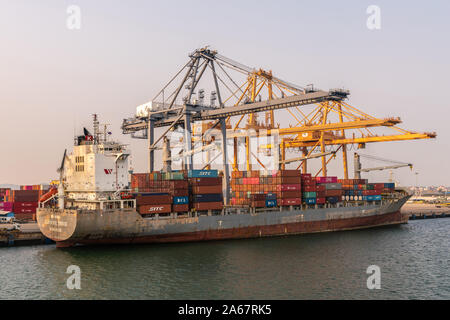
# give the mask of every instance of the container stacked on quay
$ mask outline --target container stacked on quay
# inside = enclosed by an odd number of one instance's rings
[[[17,220],[24,221],[36,221],[36,212],[38,205],[39,200],[41,196],[47,192],[49,187],[45,185],[29,185],[25,186],[21,186],[19,190],[3,189],[3,192],[0,193],[4,195],[0,197],[0,211],[5,212],[8,216],[13,217]]]
[[[297,170],[251,171],[234,171],[231,178],[231,198],[227,203],[223,191],[227,192],[224,174],[216,170],[194,170],[155,172],[130,175],[128,160],[130,154],[122,143],[108,141],[106,132],[102,138],[95,118],[93,136],[85,129],[85,134],[76,138],[73,152],[64,156],[60,170],[60,183],[57,191],[46,193],[37,210],[37,221],[43,234],[56,242],[58,247],[81,245],[177,242],[245,238],[357,229],[407,223],[408,218],[400,213],[400,209],[410,196],[402,190],[394,190],[390,184],[370,184],[365,180],[339,180],[335,177],[314,178]]]
[[[13,220],[14,218],[14,214],[12,211],[12,203],[8,202],[5,202],[6,194],[8,192],[10,192],[11,188],[0,188],[0,223],[7,223]]]

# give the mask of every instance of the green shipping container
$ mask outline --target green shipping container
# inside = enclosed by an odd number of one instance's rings
[[[303,198],[316,198],[316,192],[303,192]]]
[[[162,173],[162,179],[165,180],[184,180],[184,174],[181,172],[164,172],[166,173]]]

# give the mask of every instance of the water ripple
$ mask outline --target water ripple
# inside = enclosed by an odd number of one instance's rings
[[[53,246],[40,246],[0,248],[0,299],[450,299],[450,244],[449,237],[450,219],[434,219],[423,221],[413,221],[403,226],[334,233],[259,239],[161,245],[122,246],[57,249]],[[367,277],[366,270],[369,265],[378,265],[381,269],[381,290],[368,290],[366,284]],[[81,270],[81,290],[70,290],[65,286],[68,275],[65,271],[69,265],[78,265]]]

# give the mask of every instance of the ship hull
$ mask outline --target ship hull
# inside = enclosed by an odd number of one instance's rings
[[[37,217],[40,228],[44,235],[56,242],[58,247],[67,247],[78,245],[124,244],[182,242],[233,239],[251,238],[349,230],[395,225],[407,223],[408,218],[400,213],[400,209],[409,197],[378,205],[367,205],[355,207],[320,208],[310,209],[288,209],[235,214],[199,215],[172,216],[167,218],[142,218],[135,210],[118,210],[95,212],[72,210],[38,209]]]

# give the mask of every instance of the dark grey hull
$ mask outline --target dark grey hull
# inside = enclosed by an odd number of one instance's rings
[[[172,214],[167,217],[154,216],[150,218],[144,218],[133,209],[121,209],[97,211],[44,209],[38,209],[37,218],[41,230],[45,236],[57,242],[59,247],[83,244],[178,242],[257,237],[332,231],[357,229],[388,225],[407,223],[407,218],[400,213],[400,209],[410,196],[405,196],[401,198],[383,201],[376,204],[365,204],[357,206],[346,204],[337,207],[317,208],[287,207],[257,211],[253,209],[248,210],[228,209],[218,213],[208,212],[180,215]]]

